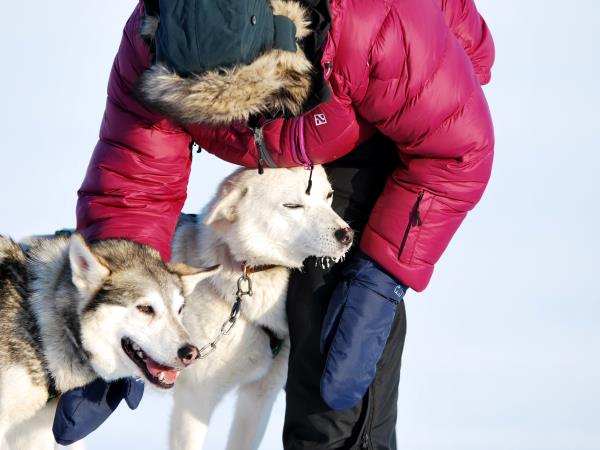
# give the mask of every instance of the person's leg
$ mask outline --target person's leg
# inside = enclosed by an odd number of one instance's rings
[[[356,429],[361,417],[362,409],[361,404],[349,410],[337,411],[331,410],[322,400],[320,394],[320,380],[325,361],[320,352],[320,334],[322,322],[331,294],[337,283],[337,270],[333,271],[317,267],[313,258],[306,262],[304,272],[295,271],[291,276],[288,294],[287,309],[289,319],[291,347],[286,388],[286,412],[283,437],[284,448],[288,450],[313,449],[330,449],[349,448],[352,441],[356,441],[360,428]]]
[[[295,272],[291,278],[287,306],[290,325],[291,348],[286,389],[286,412],[283,438],[285,450],[312,449],[339,449],[366,448],[379,450],[396,449],[396,436],[395,431],[401,359],[406,331],[406,319],[404,302],[400,302],[388,341],[377,367],[376,376],[365,398],[353,408],[345,410],[332,410],[322,401],[320,393],[320,381],[324,366],[324,359],[320,351],[320,334],[322,322],[333,289],[337,283],[338,270],[332,271],[316,267],[313,260],[309,260],[304,272]]]
[[[369,443],[367,448],[375,450],[396,450],[396,431],[397,409],[401,362],[406,333],[406,317],[404,300],[398,305],[392,329],[381,358],[378,364],[375,378],[370,388],[372,405],[371,404],[370,418],[361,437],[361,441]]]

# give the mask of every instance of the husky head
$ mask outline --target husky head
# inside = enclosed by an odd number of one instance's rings
[[[95,373],[107,380],[140,375],[152,384],[161,388],[169,388],[173,386],[181,369],[195,361],[199,349],[189,343],[190,337],[181,322],[181,315],[184,304],[184,297],[191,292],[199,281],[215,272],[218,268],[204,269],[194,269],[182,264],[172,265],[164,264],[156,251],[149,247],[125,240],[109,240],[96,242],[88,246],[79,234],[74,234],[69,240],[68,257],[71,281],[77,291],[81,344]]]
[[[212,228],[228,247],[231,254],[238,261],[245,261],[252,265],[274,264],[292,268],[301,267],[304,260],[310,256],[337,259],[343,257],[352,244],[353,233],[348,224],[331,209],[333,191],[322,166],[315,166],[312,177],[312,189],[307,193],[308,172],[302,168],[282,169],[266,169],[262,175],[253,170],[240,170],[235,172],[223,182],[215,199],[209,206],[203,222]]]

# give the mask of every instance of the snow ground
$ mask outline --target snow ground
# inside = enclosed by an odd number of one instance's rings
[[[489,24],[497,42],[498,57],[492,84],[486,89],[497,129],[497,149],[493,180],[480,205],[465,222],[445,254],[426,293],[407,295],[408,331],[401,386],[398,427],[399,449],[417,450],[600,450],[600,349],[598,275],[600,217],[598,171],[600,164],[598,55],[600,5],[592,0],[477,1]],[[131,0],[64,0],[60,2],[4,2],[0,38],[2,101],[0,112],[0,232],[19,237],[74,225],[75,195],[95,142],[104,106],[106,79],[120,38],[122,26],[135,2]],[[87,442],[90,450],[137,448],[165,449],[169,398],[148,394],[137,412],[123,407]],[[186,212],[199,210],[231,167],[203,153],[195,161]],[[223,449],[233,405],[229,398],[217,412],[206,449]],[[279,450],[284,404],[279,398],[262,449]]]

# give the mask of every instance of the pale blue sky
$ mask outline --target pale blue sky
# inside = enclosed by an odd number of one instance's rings
[[[408,332],[400,393],[398,431],[400,450],[599,450],[600,446],[600,297],[598,290],[600,241],[600,154],[600,90],[598,86],[600,33],[600,3],[590,0],[477,1],[494,35],[498,54],[492,83],[486,90],[495,121],[497,144],[493,179],[480,205],[467,219],[441,261],[428,291],[407,296]],[[134,0],[65,0],[57,2],[2,1],[3,21],[0,33],[2,104],[0,111],[0,232],[19,237],[73,225],[75,198],[96,139],[104,106],[106,82],[124,22],[135,4]],[[147,396],[136,413],[122,407],[87,443],[90,450],[130,448],[165,449],[169,397]],[[199,210],[231,167],[204,153],[195,159],[186,211]],[[206,449],[222,449],[232,405],[229,400],[217,413]],[[279,449],[284,404],[280,396],[261,449]]]

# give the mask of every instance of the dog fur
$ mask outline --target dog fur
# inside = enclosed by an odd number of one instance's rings
[[[239,121],[247,121],[251,115],[269,113],[287,113],[297,116],[309,94],[312,66],[298,45],[296,53],[275,49],[269,50],[249,64],[226,69],[221,68],[188,77],[183,77],[158,62],[141,75],[137,84],[138,97],[147,105],[181,124],[203,124],[221,125]],[[296,26],[296,39],[300,40],[308,35],[310,22],[306,11],[297,1],[271,0],[274,15],[288,16]],[[145,18],[141,28],[142,37],[151,42],[160,24],[160,17],[150,15]]]
[[[187,304],[183,321],[196,345],[201,346],[210,342],[217,335],[222,323],[228,318],[233,304],[243,261],[250,267],[273,265],[277,267],[251,274],[254,295],[243,300],[240,317],[232,331],[221,339],[215,351],[182,374],[175,388],[174,408],[171,420],[170,441],[172,450],[196,450],[202,447],[213,410],[227,392],[239,387],[235,417],[227,448],[231,450],[256,449],[260,443],[275,399],[285,382],[290,348],[285,305],[289,268],[301,268],[304,260],[310,256],[338,259],[343,257],[352,241],[343,244],[334,237],[335,230],[349,230],[348,226],[331,208],[332,191],[323,168],[317,165],[314,169],[311,195],[305,193],[308,174],[304,169],[266,169],[261,176],[254,170],[239,170],[224,181],[215,198],[198,219],[182,216],[172,244],[174,260],[194,265],[219,264],[222,270],[199,283]],[[283,340],[281,351],[273,357],[269,337],[262,327],[266,327]]]
[[[56,402],[47,403],[51,393],[62,392],[85,385],[99,377],[109,381],[131,376],[142,377],[165,389],[173,384],[151,379],[126,352],[126,342],[132,342],[146,360],[179,370],[186,366],[177,351],[190,343],[190,336],[182,325],[179,311],[185,301],[183,295],[191,291],[200,280],[217,270],[195,270],[183,265],[165,265],[157,252],[149,247],[124,240],[97,241],[89,246],[78,233],[68,237],[34,239],[26,249],[9,239],[0,236],[0,449],[41,449],[54,447],[51,428]],[[14,430],[26,423],[29,428],[26,434]],[[153,316],[139,308],[153,307]],[[165,372],[156,372],[164,379]]]

